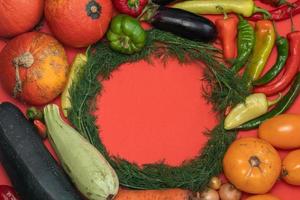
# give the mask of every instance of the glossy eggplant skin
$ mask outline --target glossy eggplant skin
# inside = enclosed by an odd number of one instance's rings
[[[150,23],[156,28],[165,31],[170,32],[176,35],[192,40],[203,42],[210,42],[214,41],[217,37],[218,33],[215,25],[213,22],[206,18],[186,11],[174,8],[169,8],[160,6],[152,17]]]
[[[28,121],[20,110],[13,104],[6,102],[0,104],[0,149],[1,161],[15,188],[22,200],[82,200],[81,197],[71,184],[69,180],[63,171],[58,165],[51,155],[47,150],[32,123]]]
[[[152,0],[151,2],[156,4],[159,5],[166,5],[175,1],[177,0]]]

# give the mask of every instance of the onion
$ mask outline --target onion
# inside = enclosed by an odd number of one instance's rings
[[[229,183],[225,183],[227,184],[223,184],[220,188],[219,193],[221,200],[240,200],[241,198],[242,193],[231,184]]]
[[[205,190],[200,194],[199,200],[218,200],[220,199],[219,196],[218,192],[215,190],[209,188]]]
[[[216,190],[220,189],[222,183],[220,178],[218,177],[212,177],[212,179],[210,181],[208,186],[213,189]]]

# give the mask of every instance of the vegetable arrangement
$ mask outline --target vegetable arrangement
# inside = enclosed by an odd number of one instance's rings
[[[284,20],[300,13],[300,1],[290,3],[283,0],[262,0],[260,1],[278,8],[268,11],[256,6],[254,0],[189,0],[177,2],[170,0],[154,0],[150,2],[143,0],[65,0],[57,1],[47,0],[29,4],[23,2],[19,4],[15,1],[5,2],[0,1],[0,37],[16,37],[10,40],[0,53],[0,82],[8,94],[30,105],[46,106],[42,109],[30,108],[27,112],[28,121],[18,108],[10,103],[0,103],[0,152],[3,164],[19,196],[24,199],[37,200],[43,199],[64,200],[73,199],[102,200],[106,199],[193,200],[240,200],[243,192],[255,194],[247,200],[278,200],[268,193],[279,178],[291,185],[300,185],[300,114],[284,114],[296,100],[300,93],[300,32],[294,30],[285,37],[277,33],[274,21]],[[109,78],[112,72],[122,64],[151,58],[153,56],[164,59],[171,56],[183,63],[198,62],[205,64],[205,79],[209,85],[204,92],[206,98],[218,115],[219,122],[214,129],[208,131],[209,139],[202,152],[194,159],[176,167],[172,167],[163,163],[140,166],[117,157],[111,157],[99,137],[99,131],[96,126],[91,103],[102,88],[101,81]],[[45,9],[45,17],[55,38],[45,33],[32,32],[26,33],[36,25]],[[71,47],[88,47],[85,54],[77,54],[70,67],[63,47],[59,42]],[[43,145],[42,140],[47,137],[58,156],[62,169],[56,163]],[[20,199],[9,186],[0,186],[0,193],[4,199]],[[239,130],[246,130],[258,128],[258,138],[236,138]],[[264,74],[266,64],[275,45],[277,49],[277,59],[275,64]],[[48,104],[61,94],[61,109],[74,128],[62,120],[58,105]],[[202,14],[220,14],[225,15],[214,22]],[[282,161],[276,149],[292,150]],[[218,176],[223,170],[228,182],[223,184]],[[140,21],[149,22],[153,29],[145,30]],[[222,50],[213,45],[217,39],[221,44]],[[5,9],[8,5],[13,5],[16,10]],[[113,16],[113,5],[119,13]],[[252,20],[254,25],[247,20]]]

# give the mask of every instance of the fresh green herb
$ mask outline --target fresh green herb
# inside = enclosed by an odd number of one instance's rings
[[[111,72],[115,70],[123,63],[134,62],[142,59],[146,59],[151,63],[151,56],[156,56],[161,58],[176,57],[181,63],[196,62],[203,62],[206,66],[205,71],[206,79],[213,90],[210,94],[222,93],[222,95],[214,96],[210,95],[209,90],[206,90],[207,100],[214,104],[216,110],[224,111],[227,106],[243,101],[248,94],[243,86],[246,85],[241,78],[234,76],[234,73],[218,60],[218,56],[222,56],[219,50],[208,44],[188,40],[156,29],[151,29],[148,33],[147,41],[145,47],[141,52],[131,55],[121,54],[110,49],[107,43],[103,41],[97,44],[88,51],[88,62],[83,72],[70,89],[71,103],[72,105],[68,116],[70,120],[83,136],[87,138],[105,157],[115,170],[119,177],[121,185],[131,188],[140,189],[184,188],[196,191],[205,187],[212,176],[218,175],[222,169],[222,159],[226,150],[235,138],[237,132],[233,131],[225,131],[223,121],[212,130],[206,132],[209,137],[209,141],[201,153],[193,160],[185,163],[178,167],[171,167],[162,163],[144,165],[142,168],[135,164],[122,159],[110,156],[105,147],[99,138],[99,131],[95,125],[95,117],[90,113],[94,108],[94,104],[95,96],[101,92],[102,86],[98,79],[99,74],[104,79],[109,78]],[[220,107],[214,103],[224,101],[223,96],[227,97],[226,104]],[[226,96],[226,91],[229,96]]]

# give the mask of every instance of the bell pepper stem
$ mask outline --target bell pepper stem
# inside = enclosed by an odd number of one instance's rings
[[[265,19],[271,19],[272,17],[272,15],[266,10],[262,8],[255,6],[254,5],[253,13],[258,13],[258,12],[263,14]]]
[[[278,103],[282,98],[282,94],[280,93],[279,93],[277,98],[273,100],[268,101],[268,105],[269,107],[274,105]]]

